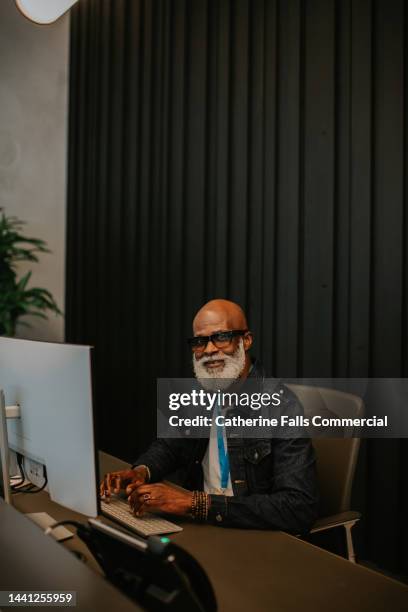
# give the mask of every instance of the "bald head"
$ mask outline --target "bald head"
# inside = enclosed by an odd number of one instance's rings
[[[228,386],[231,381],[240,378],[247,378],[251,362],[248,352],[252,344],[252,334],[248,332],[233,337],[220,347],[216,340],[208,340],[206,345],[200,351],[196,350],[193,356],[193,365],[196,377],[200,379],[209,377],[215,379],[219,385],[223,378]],[[234,302],[223,299],[216,299],[208,302],[198,311],[193,321],[193,336],[209,337],[225,331],[248,331],[248,326],[245,314],[240,306]]]
[[[239,305],[231,301],[223,299],[214,299],[205,304],[197,313],[193,321],[193,331],[194,335],[208,335],[217,331],[240,329],[243,330],[248,328],[246,317],[244,312]]]

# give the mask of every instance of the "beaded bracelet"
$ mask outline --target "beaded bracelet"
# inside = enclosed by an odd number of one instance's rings
[[[194,518],[201,521],[205,521],[207,519],[209,507],[209,496],[205,492],[201,491],[193,491],[193,495],[191,509],[191,513]]]

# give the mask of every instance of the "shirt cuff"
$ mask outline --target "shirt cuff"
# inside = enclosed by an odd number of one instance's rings
[[[136,465],[132,465],[132,469],[137,469],[135,468],[143,467],[146,469],[147,473],[147,481],[145,482],[150,482],[151,480],[151,473],[150,469],[147,465],[143,464],[134,464]]]
[[[220,495],[216,495],[210,494],[210,507],[208,513],[208,521],[220,526],[227,522],[228,514],[228,505],[227,496]]]

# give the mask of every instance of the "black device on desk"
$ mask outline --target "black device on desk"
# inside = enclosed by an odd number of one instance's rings
[[[153,612],[167,610],[171,612],[216,612],[217,606],[214,591],[206,574],[197,561],[187,552],[165,537],[152,536],[147,539],[138,538],[94,519],[89,519],[87,526],[83,525],[78,526],[77,534],[86,544],[101,566],[108,580],[145,609]]]

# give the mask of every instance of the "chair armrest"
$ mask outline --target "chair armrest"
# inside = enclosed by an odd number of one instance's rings
[[[319,531],[323,531],[340,526],[349,525],[354,525],[361,517],[361,513],[354,511],[349,511],[318,519],[315,523],[309,533],[315,533]]]

